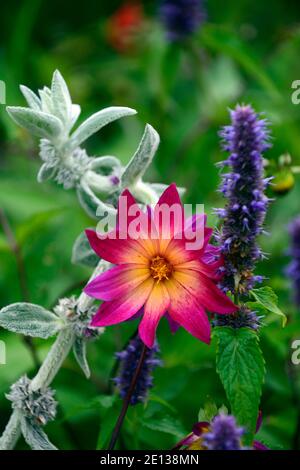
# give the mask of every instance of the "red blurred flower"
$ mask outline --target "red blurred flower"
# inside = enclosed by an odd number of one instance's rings
[[[132,50],[136,44],[136,38],[141,29],[144,22],[144,16],[142,4],[138,2],[127,2],[121,6],[108,21],[107,36],[109,42],[113,48],[123,53]]]

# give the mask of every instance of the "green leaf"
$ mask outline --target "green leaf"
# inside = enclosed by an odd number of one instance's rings
[[[148,420],[142,420],[141,425],[146,427],[154,431],[157,431],[175,436],[178,438],[182,438],[182,436],[187,434],[180,421],[174,418],[167,415],[165,415],[162,417],[152,418]]]
[[[75,241],[72,251],[72,263],[75,264],[82,265],[90,267],[94,267],[98,264],[99,258],[92,249],[90,245],[86,236],[85,232],[82,232]]]
[[[266,286],[258,289],[253,289],[250,293],[258,303],[264,307],[268,311],[277,315],[281,317],[282,321],[282,327],[285,327],[287,320],[286,315],[282,312],[278,306],[278,297],[270,287]]]
[[[39,337],[45,339],[54,335],[65,326],[64,325],[63,321],[51,312],[38,305],[27,303],[15,303],[0,309],[0,326],[10,331],[34,337]]]
[[[105,449],[110,439],[111,435],[116,423],[118,416],[120,412],[119,406],[116,406],[117,396],[116,395],[112,396],[105,396],[101,397],[100,406],[101,404],[100,413],[100,429],[97,442],[97,450]]]
[[[251,444],[255,430],[259,410],[259,406],[265,370],[263,356],[259,346],[259,339],[256,333],[252,330],[247,328],[235,329],[227,327],[219,327],[214,329],[214,333],[217,337],[218,343],[216,360],[217,370],[225,390],[226,394],[231,406],[231,411],[236,418],[240,425],[245,426],[248,433],[246,437],[247,444]]]
[[[201,408],[199,411],[198,416],[198,420],[199,422],[204,421],[210,422],[218,413],[218,409],[215,403],[211,400],[210,400],[205,403],[204,408]]]
[[[157,403],[168,409],[173,413],[176,413],[176,409],[167,401],[155,394],[151,393],[150,393],[147,401]]]
[[[52,139],[58,137],[62,131],[62,124],[60,120],[56,117],[50,114],[28,108],[8,106],[7,108],[7,112],[16,123],[21,126],[28,130],[29,132],[38,137]]]
[[[73,352],[76,360],[80,367],[84,373],[87,379],[90,378],[91,372],[90,374],[90,369],[87,361],[86,354],[86,341],[82,338],[77,337],[74,342],[73,347]]]

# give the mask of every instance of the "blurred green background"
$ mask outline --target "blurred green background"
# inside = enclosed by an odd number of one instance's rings
[[[271,121],[273,147],[266,155],[273,173],[281,154],[289,152],[295,166],[300,164],[300,107],[291,103],[292,82],[300,78],[300,14],[298,1],[254,2],[249,0],[229,1],[222,5],[216,0],[206,1],[207,19],[195,34],[183,42],[172,44],[168,42],[157,13],[159,2],[140,2],[141,13],[130,31],[121,27],[116,20],[122,1],[103,2],[87,0],[82,5],[70,1],[12,0],[1,5],[0,79],[5,80],[8,105],[25,105],[19,90],[20,83],[36,89],[49,84],[54,70],[59,69],[69,85],[73,100],[82,106],[81,119],[106,106],[119,105],[138,109],[137,117],[123,119],[107,127],[88,141],[87,151],[92,155],[116,154],[125,164],[135,150],[147,121],[161,134],[161,144],[155,160],[147,175],[149,181],[167,183],[174,182],[187,188],[185,202],[204,203],[211,224],[217,223],[211,209],[224,203],[217,192],[219,177],[215,163],[226,157],[220,150],[218,131],[229,119],[227,110],[238,102],[250,103]],[[0,227],[0,308],[25,297],[50,309],[61,295],[79,292],[91,273],[88,269],[72,265],[70,260],[72,244],[83,229],[94,224],[79,207],[75,194],[52,183],[37,184],[36,177],[39,166],[38,143],[11,121],[2,104],[0,110],[0,205],[11,225],[25,265],[28,293],[20,288],[16,259]],[[278,321],[268,317],[261,331],[261,342],[266,361],[267,372],[262,398],[263,424],[259,437],[273,449],[300,448],[300,397],[299,368],[291,364],[291,341],[300,337],[300,314],[291,303],[291,287],[283,271],[289,260],[287,223],[300,212],[300,180],[295,175],[295,184],[286,195],[269,194],[275,198],[268,215],[267,228],[269,235],[260,240],[269,257],[258,267],[279,296],[281,309],[288,315],[288,324],[284,330]],[[207,400],[214,400],[218,406],[228,405],[219,379],[215,371],[215,343],[208,348],[182,330],[172,337],[163,321],[158,334],[164,366],[155,372],[155,384],[147,406],[139,405],[130,409],[120,443],[123,448],[168,449],[192,428],[199,410]],[[46,427],[50,438],[60,449],[91,449],[104,444],[120,406],[120,400],[108,397],[115,351],[120,350],[137,325],[133,323],[109,328],[99,341],[88,345],[93,379],[87,382],[70,354],[54,383],[60,407],[58,419]],[[10,405],[4,396],[12,382],[22,374],[34,375],[35,367],[30,351],[19,336],[0,330],[0,338],[7,344],[7,365],[0,365],[0,431],[4,428],[10,413]],[[40,361],[46,354],[52,341],[33,340]],[[21,440],[18,448],[27,448]]]

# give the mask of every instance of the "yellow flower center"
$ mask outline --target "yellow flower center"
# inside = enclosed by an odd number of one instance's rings
[[[169,279],[170,275],[172,274],[173,268],[171,264],[164,258],[158,255],[151,260],[150,267],[151,274],[153,278],[157,280],[157,282],[159,282],[165,279]]]

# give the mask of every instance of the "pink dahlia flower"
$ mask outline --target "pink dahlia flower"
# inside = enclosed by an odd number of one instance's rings
[[[117,229],[103,237],[92,230],[85,231],[91,246],[98,256],[116,265],[95,278],[86,286],[85,292],[90,296],[104,301],[92,320],[92,326],[99,327],[112,325],[140,316],[139,333],[141,339],[147,347],[152,348],[158,324],[163,315],[168,318],[172,332],[181,326],[198,339],[206,343],[210,343],[210,324],[205,311],[221,314],[229,314],[235,312],[237,308],[228,297],[216,285],[218,278],[216,270],[220,265],[220,261],[216,261],[216,248],[208,244],[213,230],[206,227],[206,218],[203,214],[185,220],[183,207],[176,187],[173,183],[164,192],[153,210],[149,209],[146,213],[142,212],[130,192],[126,190],[122,193],[118,207]],[[192,237],[196,240],[201,230],[201,243],[191,244]],[[171,216],[165,218],[163,209],[168,209]],[[126,209],[124,214],[123,203],[125,199]]]

